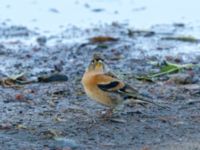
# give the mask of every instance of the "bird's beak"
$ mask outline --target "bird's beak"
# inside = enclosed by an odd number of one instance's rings
[[[103,69],[103,63],[102,62],[98,62],[95,67],[95,69],[99,69],[97,70],[102,69]]]

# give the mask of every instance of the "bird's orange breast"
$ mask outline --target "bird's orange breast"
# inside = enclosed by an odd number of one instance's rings
[[[83,77],[82,79],[82,83],[84,87],[84,89],[87,95],[92,99],[100,103],[108,106],[112,106],[112,102],[107,92],[103,91],[100,89],[99,89],[97,85],[98,85],[98,79],[96,78],[96,74],[94,73],[88,73],[86,72]]]

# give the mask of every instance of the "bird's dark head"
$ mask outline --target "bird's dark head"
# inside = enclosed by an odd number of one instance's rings
[[[95,53],[93,56],[93,57],[89,65],[88,70],[91,71],[96,71],[101,72],[102,71],[103,72],[105,68],[105,65],[103,57],[98,53]]]

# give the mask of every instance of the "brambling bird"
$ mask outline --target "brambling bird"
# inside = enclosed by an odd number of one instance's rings
[[[90,63],[83,76],[81,81],[85,91],[88,96],[92,99],[104,105],[109,107],[114,110],[120,106],[120,105],[125,103],[128,101],[138,101],[138,100],[142,102],[151,103],[159,106],[161,106],[156,103],[150,101],[140,94],[137,90],[133,88],[129,85],[125,83],[121,80],[115,75],[113,73],[109,72],[103,58],[98,54],[94,54],[93,58]]]

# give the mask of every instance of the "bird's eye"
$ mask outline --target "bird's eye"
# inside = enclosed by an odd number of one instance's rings
[[[93,60],[92,59],[91,64],[94,64],[96,62]]]

